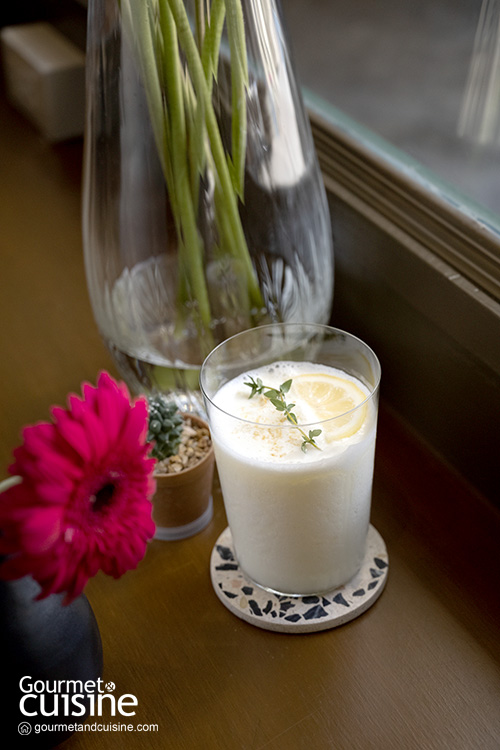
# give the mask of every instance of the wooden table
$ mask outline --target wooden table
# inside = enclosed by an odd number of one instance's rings
[[[378,602],[358,619],[338,629],[307,635],[277,634],[258,629],[236,618],[217,599],[208,576],[211,547],[226,524],[220,493],[215,485],[215,514],[212,523],[198,536],[179,542],[152,542],[140,567],[118,581],[98,575],[86,588],[100,627],[104,647],[105,679],[115,683],[117,692],[135,694],[139,704],[132,724],[158,724],[157,732],[90,732],[74,735],[65,746],[68,750],[146,748],[166,750],[271,750],[313,748],[341,750],[498,750],[500,746],[500,568],[499,559],[500,527],[498,514],[424,447],[382,403],[371,519],[387,543],[391,565],[387,587]],[[2,101],[0,111],[1,383],[0,479],[4,477],[22,425],[47,418],[49,405],[64,402],[67,392],[78,390],[83,379],[94,382],[101,367],[117,374],[97,334],[87,297],[81,251],[80,226],[81,142],[52,147],[43,143],[29,125]]]

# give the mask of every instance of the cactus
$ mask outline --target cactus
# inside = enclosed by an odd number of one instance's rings
[[[148,442],[153,442],[152,456],[158,460],[162,460],[175,454],[179,447],[181,440],[181,435],[184,422],[175,404],[166,402],[163,397],[159,395],[148,397],[149,415],[149,427],[147,437]]]

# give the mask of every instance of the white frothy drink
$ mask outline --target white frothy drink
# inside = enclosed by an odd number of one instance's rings
[[[325,592],[346,583],[356,574],[363,560],[370,512],[376,429],[376,406],[366,386],[354,377],[334,368],[305,362],[278,362],[241,375],[223,385],[212,399],[217,408],[210,415],[212,436],[225,507],[238,561],[246,575],[260,585],[281,593],[306,594]],[[315,377],[332,376],[353,387],[359,397],[357,407],[347,415],[325,421],[321,402],[310,402],[300,397],[299,385],[311,374]],[[249,397],[251,390],[246,384],[251,378],[259,378],[267,386],[276,387],[292,378],[292,384],[285,401],[294,404],[293,412],[305,433],[314,428],[321,429],[321,434],[314,438],[318,449],[309,444],[304,452],[301,448],[303,439],[298,429],[288,423],[264,395]]]

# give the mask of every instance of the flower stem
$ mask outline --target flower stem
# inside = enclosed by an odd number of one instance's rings
[[[168,139],[165,129],[166,124],[164,116],[161,87],[152,32],[152,25],[150,21],[151,7],[149,2],[139,3],[129,0],[121,0],[120,4],[125,34],[129,43],[137,51],[149,109],[151,117],[151,121],[160,161],[169,187],[171,187],[171,171],[167,163],[168,153],[166,146]]]
[[[234,239],[233,255],[240,258],[243,262],[247,277],[250,295],[253,304],[258,307],[262,307],[263,302],[261,293],[248,251],[239,215],[237,201],[225,156],[224,149],[216,118],[211,101],[211,93],[206,81],[200,56],[193,37],[183,1],[179,0],[168,0],[175,22],[180,43],[184,53],[196,93],[203,104],[205,113],[205,122],[210,143],[215,166],[220,183],[224,201]]]
[[[212,81],[217,79],[219,54],[220,44],[225,17],[225,0],[213,0],[210,9],[210,20],[205,35],[202,52],[202,63],[207,83],[211,92]]]
[[[168,3],[160,2],[160,21],[164,42],[163,73],[169,104],[168,114],[170,122],[171,143],[170,147],[181,234],[178,239],[186,254],[186,270],[189,269],[189,276],[192,286],[192,292],[197,302],[203,328],[210,331],[211,313],[203,266],[203,251],[201,238],[198,230],[189,174],[185,111],[185,102],[182,85],[182,75],[179,58],[177,34]]]
[[[238,198],[243,199],[246,140],[246,89],[248,82],[246,48],[241,0],[211,0],[209,13],[204,9],[205,0],[195,0],[195,31],[192,31],[183,0],[120,0],[125,33],[137,52],[156,144],[165,178],[179,243],[179,309],[189,301],[195,302],[200,330],[207,345],[211,347],[212,314],[205,273],[204,244],[198,226],[200,180],[209,170],[215,179],[214,202],[216,225],[219,231],[218,252],[230,256],[243,275],[249,315],[258,315],[264,308],[263,299],[248,249],[239,214]],[[231,156],[226,155],[212,101],[213,82],[217,77],[222,33],[226,17],[231,60],[232,112]]]
[[[232,149],[230,166],[233,180],[233,186],[240,199],[243,199],[244,185],[244,175],[247,127],[246,104],[246,90],[248,86],[248,75],[247,58],[245,52],[245,36],[242,9],[239,0],[225,0],[228,34],[231,58],[232,112]]]

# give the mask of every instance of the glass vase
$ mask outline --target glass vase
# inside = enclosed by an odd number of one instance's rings
[[[278,0],[88,0],[87,99],[83,192],[83,241],[89,294],[98,329],[127,385],[135,392],[163,392],[187,411],[203,411],[198,381],[202,360],[215,345],[240,331],[268,322],[329,322],[333,295],[333,248],[327,201],[307,118],[294,72]]]

